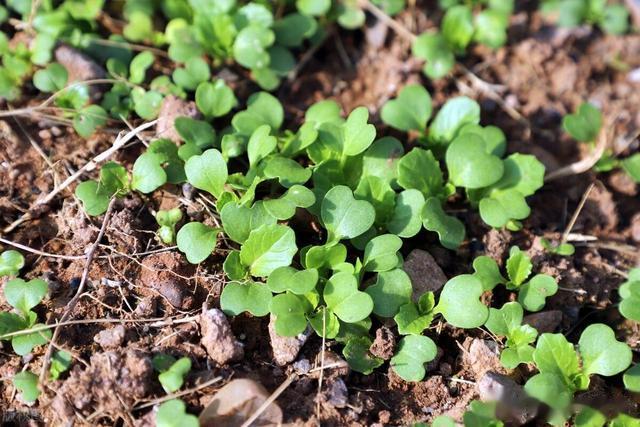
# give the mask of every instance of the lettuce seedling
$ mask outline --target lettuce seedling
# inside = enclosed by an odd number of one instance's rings
[[[206,191],[218,198],[221,196],[228,177],[227,165],[221,153],[216,149],[208,149],[201,155],[192,156],[185,162],[184,169],[188,182],[196,188]]]
[[[625,372],[623,376],[623,381],[626,389],[635,392],[640,392],[640,364],[634,365]]]
[[[343,354],[351,369],[364,374],[367,375],[371,374],[374,370],[383,364],[384,360],[371,354],[369,350],[372,344],[371,338],[365,336],[355,337],[348,340],[343,350]]]
[[[153,358],[153,364],[155,369],[160,372],[158,379],[166,393],[174,393],[182,387],[184,381],[184,377],[188,374],[191,369],[192,364],[190,359],[187,357],[183,357],[177,360],[171,356],[165,355],[158,355]]]
[[[7,276],[13,276],[17,275],[19,271],[23,268],[25,264],[25,260],[22,254],[17,251],[13,250],[8,250],[1,253],[0,256],[0,277]]]
[[[627,280],[622,284],[620,286],[618,290],[621,300],[619,306],[619,311],[625,318],[640,322],[640,268],[634,268],[629,271]]]
[[[572,244],[568,243],[561,243],[555,244],[545,238],[541,238],[540,242],[544,249],[550,253],[562,256],[572,256],[575,252],[575,248]]]
[[[463,222],[453,216],[446,214],[442,208],[440,200],[433,196],[425,201],[422,211],[422,219],[424,228],[438,234],[439,240],[443,247],[454,250],[457,249],[464,240],[466,233]]]
[[[487,321],[489,314],[489,308],[483,304],[480,298],[484,291],[482,283],[475,275],[464,274],[455,277],[451,279],[445,284],[440,296],[438,303],[434,309],[434,313],[441,313],[448,323],[456,327],[468,329],[482,326]]]
[[[374,308],[374,302],[369,294],[358,290],[358,280],[354,275],[348,272],[338,272],[331,276],[326,282],[323,293],[323,298],[329,310],[339,318],[342,322],[352,323],[360,321],[364,319],[370,315]]]
[[[425,292],[419,299],[417,303],[410,302],[399,307],[398,313],[393,317],[398,327],[398,332],[403,335],[421,335],[424,330],[428,328],[432,321],[434,316],[435,298],[433,292]]]
[[[381,317],[385,317],[389,318],[393,317],[399,312],[400,308],[411,301],[412,289],[411,280],[405,271],[399,268],[378,273],[376,283],[366,288],[365,291],[372,299],[374,303],[373,313]]]
[[[327,241],[331,245],[343,239],[352,239],[364,233],[373,225],[375,218],[375,210],[371,204],[365,201],[355,199],[351,190],[345,186],[336,186],[327,192],[322,202],[321,209],[321,218],[328,232]]]
[[[605,425],[607,420],[606,416],[604,414],[597,410],[587,406],[582,406],[575,416],[573,421],[576,427],[601,427]]]
[[[437,354],[437,348],[434,342],[430,338],[419,335],[409,335],[402,338],[398,345],[398,351],[391,359],[390,363],[393,370],[405,381],[421,381],[424,377],[426,373],[424,365],[434,359]]]
[[[288,292],[274,296],[271,300],[270,307],[271,314],[275,316],[275,329],[278,335],[290,337],[296,336],[304,331],[307,327],[307,315],[311,313],[316,305],[308,298],[302,295],[298,295]]]
[[[432,110],[432,102],[431,97],[427,90],[421,85],[414,84],[403,87],[400,91],[397,98],[389,101],[384,105],[380,113],[382,121],[388,125],[403,131],[409,131],[413,130],[423,132],[426,130],[427,122],[431,116]]]
[[[513,369],[522,363],[529,363],[533,361],[533,355],[534,349],[530,344],[534,343],[538,334],[535,328],[522,323],[523,315],[523,307],[517,302],[505,303],[501,309],[490,308],[490,313],[485,325],[493,334],[499,337],[507,337],[505,347],[501,353],[500,358],[502,365],[509,369]]]
[[[38,376],[30,371],[23,371],[14,375],[12,379],[13,384],[16,389],[21,392],[22,400],[26,403],[32,403],[36,401],[40,395],[40,391],[38,387]]]
[[[68,352],[63,350],[59,350],[54,352],[51,359],[50,368],[49,366],[50,377],[53,381],[59,379],[60,375],[69,369],[72,363],[72,355]]]
[[[5,285],[3,290],[6,301],[18,312],[0,312],[0,339],[11,340],[12,346],[15,352],[19,355],[23,356],[29,353],[35,347],[46,343],[51,336],[51,331],[48,329],[27,334],[17,335],[11,337],[3,338],[4,335],[27,329],[36,328],[43,325],[37,323],[37,314],[30,310],[40,303],[48,291],[48,285],[44,280],[38,279],[34,279],[28,282],[18,278],[8,281]]]
[[[114,162],[108,162],[100,169],[100,177],[98,181],[85,181],[79,184],[76,188],[75,194],[82,203],[85,211],[88,215],[97,216],[105,213],[112,197],[123,197],[129,193],[131,186],[129,176],[125,168]]]
[[[562,334],[542,334],[539,338],[532,356],[539,373],[529,379],[525,385],[525,389],[528,394],[548,405],[553,411],[551,415],[550,423],[556,425],[563,424],[568,415],[568,409],[574,393],[579,390],[587,390],[590,381],[589,377],[594,374],[605,376],[612,376],[622,372],[631,364],[632,355],[631,350],[624,342],[617,341],[613,330],[605,324],[592,324],[585,329],[581,335],[578,345],[578,353]]]
[[[212,83],[208,82],[209,77],[202,79],[197,86],[195,95],[196,105],[201,112],[207,117],[212,118],[225,116],[236,106],[238,102],[231,88],[221,79],[216,80]],[[189,66],[189,62],[187,62],[187,67]],[[174,73],[174,81],[175,79],[175,71]]]
[[[245,311],[259,317],[264,316],[270,312],[270,307],[272,296],[271,292],[267,286],[263,284],[248,281],[246,282],[231,282],[226,285],[223,290],[220,299],[220,304],[223,311],[228,315],[236,316]]]
[[[214,251],[217,241],[217,236],[221,229],[213,227],[197,222],[190,222],[182,227],[178,232],[176,238],[178,249],[186,255],[188,261],[193,264],[197,264],[205,260]]]
[[[585,23],[598,26],[606,33],[616,35],[625,34],[628,29],[628,23],[629,13],[623,4],[610,4],[604,1],[595,1],[573,0],[569,1],[555,0],[544,0],[541,9],[545,14],[557,14],[557,21],[560,26],[567,27],[576,27]]]
[[[582,103],[574,114],[569,114],[563,117],[562,122],[563,129],[578,141],[592,143],[596,140],[602,126],[602,114],[599,109],[599,108],[590,103]]]
[[[175,227],[183,218],[182,212],[179,207],[168,210],[162,210],[157,212],[155,216],[157,222],[160,227],[157,232],[159,237],[162,242],[169,245],[174,243],[175,237]]]
[[[178,399],[175,399],[164,402],[159,406],[155,417],[156,425],[158,427],[198,427],[199,425],[198,418],[194,415],[188,414],[186,411],[186,406],[184,402]]]

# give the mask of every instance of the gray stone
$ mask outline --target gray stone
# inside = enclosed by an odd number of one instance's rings
[[[482,401],[497,401],[496,415],[501,419],[508,422],[513,425],[522,425],[532,420],[537,415],[538,409],[538,404],[532,399],[528,397],[522,386],[518,384],[510,378],[504,375],[494,372],[487,372],[477,383],[477,390]]]
[[[552,310],[529,314],[523,318],[523,323],[533,327],[537,330],[539,334],[546,333],[554,333],[562,321],[563,316],[562,312],[558,310]]]
[[[420,296],[426,292],[435,292],[441,289],[447,280],[446,276],[431,254],[426,251],[419,249],[414,249],[407,257],[403,264],[403,268],[407,273],[411,279],[413,287],[413,300],[417,302]]]
[[[203,312],[199,317],[198,322],[202,333],[201,344],[206,349],[208,356],[217,363],[221,365],[231,361],[241,360],[244,356],[244,350],[242,344],[237,340],[232,331],[228,321],[223,312],[217,309],[211,309]]]
[[[293,337],[283,337],[277,334],[275,330],[275,317],[271,315],[269,325],[269,332],[273,355],[276,364],[282,366],[294,361],[298,355],[302,347],[309,337],[311,332],[309,328],[297,336]]]

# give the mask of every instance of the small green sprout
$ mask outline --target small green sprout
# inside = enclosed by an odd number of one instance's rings
[[[605,425],[607,420],[606,416],[597,410],[587,406],[583,406],[575,416],[574,421],[576,427],[601,427]]]
[[[623,377],[623,381],[626,389],[640,394],[640,364],[635,364],[624,373]]]
[[[398,345],[398,351],[392,358],[390,362],[392,368],[400,377],[406,381],[422,381],[426,372],[424,365],[434,359],[437,354],[437,348],[434,342],[428,337],[417,335],[409,335],[402,338]]]
[[[582,103],[574,114],[569,114],[563,117],[562,124],[564,130],[577,140],[583,142],[593,143],[596,139],[600,131],[602,124],[602,114],[599,108],[590,103]]]
[[[348,340],[343,350],[343,354],[350,367],[356,371],[368,375],[385,362],[382,359],[371,354],[369,350],[372,344],[371,338],[364,336],[362,337],[356,337]]]
[[[207,117],[212,118],[226,116],[237,104],[237,100],[231,88],[228,87],[223,80],[216,80],[212,83],[208,82],[209,77],[204,78],[204,72],[196,89],[195,98],[198,109]],[[187,70],[190,63],[186,62]],[[208,65],[207,67],[207,75],[208,73]],[[174,81],[175,79],[175,71],[174,73]],[[193,70],[189,72],[194,73]],[[198,66],[202,67],[202,64]]]
[[[540,242],[544,249],[551,253],[562,256],[572,256],[575,252],[575,248],[572,244],[568,243],[561,243],[555,244],[545,238],[541,238]]]
[[[640,268],[634,268],[629,271],[627,280],[617,289],[621,299],[619,306],[620,313],[626,318],[636,321],[640,321]]]
[[[523,312],[522,306],[517,302],[505,303],[501,309],[490,308],[489,317],[485,325],[494,335],[507,338],[504,349],[501,353],[500,358],[502,365],[509,369],[513,369],[521,363],[529,363],[533,361],[533,356],[534,348],[530,345],[535,342],[538,334],[535,328],[525,324],[522,324]]]
[[[342,322],[351,323],[361,321],[370,315],[374,308],[374,302],[369,294],[358,290],[358,281],[354,275],[347,272],[338,272],[331,276],[327,281],[324,288],[323,297],[329,310],[337,316]]]
[[[155,216],[158,224],[160,226],[157,232],[159,237],[162,242],[169,245],[174,243],[175,239],[175,225],[181,221],[183,216],[180,208],[175,208],[168,210],[162,210],[157,212]]]
[[[79,184],[76,189],[75,194],[82,203],[84,210],[88,215],[97,216],[106,213],[111,197],[122,197],[130,192],[130,180],[127,172],[125,168],[113,162],[109,162],[101,167],[99,181],[85,181]]]
[[[53,353],[49,370],[51,379],[55,380],[59,379],[60,375],[69,369],[72,363],[72,355],[68,352],[63,350],[59,350]]]
[[[158,408],[156,415],[156,427],[198,427],[199,423],[197,417],[186,412],[186,406],[184,402],[178,399],[174,399],[162,403]]]
[[[268,287],[265,285],[253,282],[247,282],[243,283],[237,282],[231,282],[226,285],[220,297],[220,304],[222,309],[226,314],[234,316],[246,311],[256,316],[264,316],[270,312],[270,307],[272,295]]]
[[[548,14],[552,13],[557,14],[557,21],[560,26],[567,27],[575,27],[585,23],[598,26],[606,33],[616,35],[625,34],[628,29],[629,12],[624,5],[602,1],[572,0],[544,0],[542,3],[542,12]]]
[[[578,345],[578,353],[563,335],[544,333],[539,338],[532,356],[539,373],[529,379],[525,385],[525,389],[529,395],[547,404],[552,410],[550,423],[556,425],[565,421],[569,414],[568,409],[574,393],[588,388],[591,375],[613,376],[623,372],[631,363],[632,356],[631,349],[623,342],[617,341],[613,330],[604,324],[592,324],[585,329],[581,335]]]
[[[345,186],[337,186],[328,191],[322,202],[321,215],[325,226],[328,232],[328,243],[336,243],[340,240],[354,238],[364,233],[372,226],[375,219],[375,210],[368,202],[355,199],[351,190]]]
[[[20,269],[24,267],[25,263],[24,258],[22,254],[14,250],[8,250],[1,253],[0,256],[0,277],[5,276],[13,276],[17,275]]]
[[[503,427],[504,423],[496,418],[496,402],[490,402],[472,401],[469,406],[469,410],[467,410],[463,416],[463,421],[465,426],[473,426],[496,427]]]
[[[429,327],[434,317],[435,297],[433,292],[427,292],[420,297],[417,303],[410,302],[401,306],[398,313],[393,317],[398,327],[398,332],[403,335],[421,335],[423,331]]]
[[[11,280],[5,284],[3,291],[6,301],[19,313],[5,312],[0,312],[0,338],[4,335],[28,329],[41,327],[42,325],[37,323],[37,314],[30,310],[40,303],[48,291],[48,285],[44,280],[38,279],[34,279],[28,282],[18,278]],[[1,339],[6,339],[11,340],[14,351],[19,355],[23,356],[31,352],[33,348],[46,343],[51,336],[51,331],[46,329],[26,334],[16,335]]]
[[[27,403],[32,403],[36,401],[40,395],[40,391],[38,387],[38,376],[32,372],[28,371],[23,371],[16,374],[12,379],[13,384],[16,389],[21,392],[22,400]]]
[[[176,239],[178,249],[186,255],[188,261],[193,264],[197,264],[209,257],[215,248],[217,241],[217,236],[221,229],[208,226],[199,222],[191,222],[181,227],[177,234]]]
[[[370,295],[374,303],[373,313],[381,317],[385,317],[390,318],[395,316],[399,311],[401,307],[410,302],[412,293],[412,284],[409,275],[399,268],[378,273],[376,283],[366,288],[365,292]]]
[[[483,325],[486,321],[489,315],[489,308],[483,304],[480,298],[484,290],[481,281],[473,275],[463,274],[450,279],[444,286],[438,303],[434,309],[434,313],[441,313],[448,323],[456,327],[463,328],[474,328]]]
[[[161,373],[157,377],[166,393],[172,393],[178,391],[182,386],[184,381],[184,377],[188,374],[191,369],[191,360],[187,357],[183,357],[177,360],[171,356],[165,355],[156,355],[152,361],[155,369]]]

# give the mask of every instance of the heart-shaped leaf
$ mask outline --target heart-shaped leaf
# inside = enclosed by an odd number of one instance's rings
[[[271,128],[267,125],[262,125],[255,129],[250,138],[247,147],[247,153],[249,158],[250,166],[255,166],[260,161],[265,158],[276,148],[277,140],[274,136],[270,136]]]
[[[237,104],[237,100],[231,88],[221,79],[216,80],[212,83],[208,82],[208,78],[197,85],[195,96],[196,105],[201,112],[207,117],[221,117],[229,113]]]
[[[182,357],[170,366],[169,368],[158,375],[158,379],[166,393],[171,393],[175,392],[182,387],[185,377],[191,369],[192,364],[190,359],[187,357]]]
[[[326,193],[321,206],[321,217],[329,234],[328,242],[336,242],[342,239],[349,239],[354,238],[364,233],[373,225],[375,218],[375,211],[372,205],[365,201],[355,199],[351,190],[345,186],[340,185],[334,187]]]
[[[198,427],[199,423],[197,417],[186,412],[186,407],[185,403],[178,399],[174,399],[165,402],[160,405],[155,416],[156,427]]]
[[[162,164],[166,161],[166,157],[161,154],[149,152],[146,152],[138,157],[134,164],[132,172],[132,188],[146,194],[154,191],[167,182],[167,174],[162,166]]]
[[[636,364],[630,368],[626,371],[623,377],[623,381],[626,389],[635,392],[640,392],[640,364]]]
[[[319,277],[317,269],[311,269],[299,271],[291,267],[281,267],[274,270],[269,276],[267,280],[267,285],[272,292],[277,293],[288,291],[298,295],[303,295],[312,291],[315,287]]]
[[[543,372],[531,377],[526,383],[524,388],[528,395],[546,404],[550,407],[556,410],[561,411],[566,409],[573,399],[573,390],[564,382],[560,376]]]
[[[304,265],[308,268],[324,269],[323,268],[333,269],[338,265],[345,262],[347,254],[346,246],[340,244],[317,246],[310,247],[301,251],[301,255],[304,259]]]
[[[256,229],[263,225],[267,225],[276,224],[276,218],[269,213],[265,207],[263,201],[258,201],[250,209],[235,202],[230,202],[224,205],[220,213],[223,226],[226,233],[232,240],[241,244],[245,242],[251,231]]]
[[[172,75],[173,81],[184,89],[191,90],[196,90],[196,89],[200,83],[208,81],[210,77],[210,71],[209,66],[203,58],[199,57],[192,57],[185,64],[185,68],[178,68],[174,70]]]
[[[406,85],[399,93],[397,98],[389,101],[384,105],[381,111],[381,119],[388,125],[403,131],[415,130],[424,131],[432,111],[432,100],[427,90],[422,85]]]
[[[356,337],[348,340],[343,350],[343,354],[351,369],[364,374],[367,375],[371,374],[375,369],[383,364],[384,360],[371,354],[369,350],[372,344],[372,342],[370,338],[366,336],[362,337]]]
[[[449,178],[452,183],[457,186],[472,189],[486,187],[496,182],[502,177],[504,170],[503,162],[500,158],[487,152],[486,146],[484,140],[476,134],[470,133],[466,133],[460,135],[453,140],[449,146],[445,155],[445,159],[449,173]]]
[[[422,381],[426,372],[424,365],[435,358],[437,354],[437,348],[434,342],[428,337],[416,335],[409,335],[401,339],[398,345],[398,351],[392,358],[390,362],[391,366],[398,375],[406,381]]]
[[[30,371],[23,371],[14,375],[12,379],[13,384],[15,388],[21,392],[21,396],[23,401],[27,403],[31,403],[36,401],[40,395],[40,391],[38,387],[38,376]]]
[[[259,283],[251,282],[242,283],[236,282],[230,282],[225,286],[220,297],[220,304],[223,311],[228,315],[236,316],[245,311],[259,317],[264,316],[269,313],[272,296],[271,292],[267,286]]]
[[[32,333],[14,336],[12,339],[12,347],[15,353],[21,356],[24,356],[30,353],[36,347],[48,343],[52,336],[52,333],[50,329],[44,329]],[[44,327],[43,324],[36,323],[30,326],[35,329]],[[32,318],[35,320],[35,313]]]
[[[417,304],[411,302],[400,307],[400,309],[394,317],[398,327],[398,332],[403,335],[413,334],[414,335],[421,335],[424,330],[430,326],[434,316],[433,310],[435,306],[435,298],[433,292],[427,292],[421,296]]]
[[[519,220],[527,218],[530,213],[530,209],[523,195],[518,190],[497,190],[492,192],[490,197],[483,198],[479,204],[479,209],[482,220],[487,224],[495,228],[509,227],[509,223],[514,220]]]
[[[247,278],[248,272],[246,268],[242,263],[240,259],[240,251],[234,250],[229,253],[226,258],[223,264],[223,270],[226,274],[229,279],[235,281],[241,281]]]
[[[50,63],[46,68],[36,71],[33,76],[33,84],[39,90],[43,92],[57,92],[65,87],[68,79],[68,74],[66,68],[58,63]]]
[[[472,12],[470,7],[466,5],[456,5],[447,9],[441,23],[441,29],[443,37],[456,53],[463,53],[473,37],[474,31]]]
[[[379,272],[391,270],[398,265],[398,252],[402,246],[402,240],[397,236],[390,234],[385,234],[372,239],[366,244],[363,261],[363,266],[366,271],[370,271]]]
[[[625,317],[632,320],[640,321],[640,269],[635,268],[629,271],[629,279],[623,283],[618,290],[619,294],[622,299],[619,306],[620,313]]]
[[[418,189],[425,197],[436,196],[441,194],[443,190],[443,182],[442,173],[438,162],[435,158],[431,151],[418,148],[414,148],[413,150],[401,158],[398,162],[398,184],[406,189]]]
[[[576,113],[567,115],[563,117],[562,123],[564,130],[577,140],[583,142],[591,142],[595,140],[599,132],[602,125],[602,114],[597,107],[590,103],[582,103],[579,107]]]
[[[478,124],[480,121],[480,107],[478,103],[470,98],[463,96],[450,99],[446,102],[443,107],[439,110],[429,128],[428,138],[433,143],[441,145],[447,145],[455,138],[462,127],[467,124]]]
[[[533,356],[536,366],[541,373],[546,373],[558,377],[567,384],[571,384],[574,377],[580,373],[579,362],[577,354],[572,344],[561,334],[557,334],[543,333],[538,339]]]
[[[397,179],[398,173],[397,163],[404,153],[404,149],[401,142],[393,137],[384,137],[373,142],[370,147],[366,150],[362,159],[362,176],[376,176],[394,186]]]
[[[323,296],[328,308],[341,320],[348,323],[357,322],[366,318],[372,312],[374,305],[372,298],[366,293],[358,290],[358,283],[356,277],[349,273],[345,272],[335,273],[327,282],[324,289]]]
[[[390,219],[394,209],[396,195],[395,191],[391,188],[390,184],[382,178],[375,176],[369,176],[362,178],[354,193],[356,198],[369,202],[374,208],[376,215],[375,224],[380,225],[384,224]]]
[[[415,39],[412,45],[412,53],[414,57],[427,61],[423,68],[423,73],[432,79],[438,79],[448,74],[455,64],[455,57],[453,52],[447,44],[446,40],[438,33],[423,33]]]
[[[342,128],[343,134],[343,151],[346,156],[355,156],[365,151],[371,144],[374,140],[376,135],[376,130],[373,125],[367,123],[369,112],[365,107],[358,107],[351,112],[348,117]]]
[[[242,29],[238,34],[235,39],[233,47],[233,55],[235,60],[244,67],[252,69],[258,69],[265,68],[269,66],[270,59],[267,48],[273,44],[275,40],[275,35],[271,30],[257,23],[254,23]]]
[[[28,282],[18,278],[7,281],[4,287],[4,294],[7,301],[10,305],[20,311],[25,316],[34,307],[40,303],[48,291],[48,285],[43,279],[34,279]]]
[[[98,127],[102,126],[107,122],[108,116],[105,110],[100,105],[90,105],[80,109],[73,119],[73,126],[75,131],[82,137],[87,138],[93,134]]]
[[[518,300],[526,310],[534,312],[541,310],[544,307],[546,298],[555,294],[558,289],[557,283],[553,277],[543,274],[539,274],[535,276],[528,282],[522,285],[518,293]]]
[[[254,130],[260,126],[265,124],[270,126],[273,131],[278,130],[282,124],[284,117],[284,110],[279,100],[272,95],[266,92],[260,92],[250,96],[247,102],[247,109],[234,115],[232,122],[233,128],[242,136],[250,137]]]
[[[392,317],[397,314],[401,306],[410,302],[413,289],[410,279],[406,272],[400,269],[393,269],[395,270],[385,271],[379,273],[375,284],[366,288],[365,292],[370,295],[373,300],[374,304],[373,312],[377,315],[383,317]]]
[[[467,133],[472,133],[481,137],[485,143],[485,147],[488,153],[492,154],[498,157],[502,157],[506,150],[506,137],[501,129],[495,126],[489,126],[483,127],[479,125],[470,123],[463,126],[459,131],[459,135]]]
[[[306,314],[313,308],[303,297],[289,293],[284,293],[275,296],[271,299],[270,310],[272,314],[276,317],[275,324],[275,330],[279,336],[293,337],[303,332],[307,326],[307,321]]]
[[[496,262],[493,258],[486,256],[476,257],[473,263],[473,267],[475,271],[474,275],[479,278],[483,285],[483,289],[486,291],[491,290],[498,284],[507,282],[502,275]]]
[[[635,183],[640,183],[640,153],[637,153],[621,161],[621,164],[623,168],[632,179]]]
[[[328,339],[335,339],[342,327],[341,323],[332,311],[323,306],[319,308],[319,310],[313,313],[308,316],[309,323],[312,327],[318,336],[327,338]]]
[[[266,161],[266,165],[264,171],[264,175],[268,178],[278,178],[279,183],[283,186],[287,188],[297,184],[303,184],[308,181],[312,173],[310,169],[304,167],[294,160],[279,156],[273,156]]]
[[[482,282],[473,275],[463,274],[450,279],[444,286],[438,304],[435,309],[435,311],[442,314],[448,323],[456,327],[468,329],[478,327],[484,324],[488,318],[489,314],[489,309],[480,300],[483,290]]]
[[[189,117],[179,117],[175,119],[174,125],[177,132],[186,144],[192,144],[201,149],[209,148],[214,144],[216,135],[214,128],[207,121],[193,119]]]
[[[217,240],[217,235],[221,230],[217,228],[208,226],[199,222],[190,222],[182,227],[177,234],[177,243],[178,249],[186,255],[188,261],[193,264],[197,264],[205,260],[212,253],[215,248]]]
[[[463,223],[455,217],[447,215],[442,208],[440,200],[435,197],[430,197],[426,201],[422,211],[422,217],[423,225],[426,229],[437,233],[441,244],[446,248],[454,250],[458,248],[463,241],[466,233]]]
[[[315,204],[316,199],[313,191],[303,186],[297,184],[291,187],[285,194],[278,199],[272,199],[264,201],[264,207],[269,214],[279,220],[285,220],[293,217],[298,207],[304,208],[308,208]]]
[[[24,257],[18,252],[14,250],[8,250],[1,253],[0,256],[0,277],[5,276],[17,275],[20,269],[24,267],[25,263]]]
[[[578,344],[580,353],[582,360],[582,370],[586,375],[597,374],[605,376],[613,376],[625,370],[630,366],[632,359],[632,354],[631,350],[627,344],[616,340],[614,331],[609,326],[602,324],[590,324],[582,333]]]
[[[415,189],[409,189],[401,192],[397,195],[396,202],[393,214],[390,220],[387,224],[388,231],[401,237],[406,238],[413,237],[419,232],[422,227],[422,212],[424,207],[425,201],[424,197],[420,191]]]
[[[185,164],[185,173],[190,184],[199,189],[206,191],[219,198],[223,191],[228,177],[227,165],[221,153],[215,149],[209,149],[201,155],[191,157]]]
[[[273,224],[268,225],[264,225],[252,231],[242,247],[240,253],[240,258],[243,264],[248,267],[252,275],[258,277],[268,277],[276,268],[290,265],[294,255],[297,251],[294,231],[288,226]]]

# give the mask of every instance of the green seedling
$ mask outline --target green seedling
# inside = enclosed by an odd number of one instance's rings
[[[174,243],[175,239],[175,226],[181,221],[183,216],[180,208],[175,208],[168,210],[162,210],[157,212],[155,216],[158,224],[160,226],[157,232],[160,239],[163,243],[170,245]]]
[[[587,406],[583,406],[575,416],[573,421],[576,427],[601,427],[605,425],[607,420],[606,416],[597,410]]]
[[[446,283],[442,291],[438,303],[434,309],[434,313],[441,313],[447,322],[456,327],[463,328],[473,328],[478,327],[484,324],[488,318],[489,314],[489,308],[482,303],[480,299],[483,292],[482,282],[475,275],[464,274],[453,278]]]
[[[410,302],[412,293],[412,285],[409,276],[401,268],[395,269],[378,273],[376,283],[366,288],[365,292],[371,297],[374,303],[373,313],[378,316],[390,318],[395,316],[399,311],[401,307]]]
[[[113,162],[108,162],[100,169],[100,177],[98,181],[86,181],[79,184],[76,189],[75,194],[82,203],[85,211],[88,215],[97,216],[106,213],[111,197],[122,197],[130,192],[130,181],[129,176],[125,168]]]
[[[585,329],[581,335],[577,352],[562,334],[542,334],[539,338],[532,358],[539,372],[525,383],[525,389],[529,395],[545,403],[553,410],[549,422],[554,425],[562,424],[568,416],[568,409],[574,393],[588,388],[591,375],[613,376],[623,372],[631,363],[631,350],[625,343],[617,341],[611,328],[603,324],[592,324]]]
[[[625,318],[633,320],[637,322],[640,321],[640,268],[634,268],[629,271],[627,280],[622,284],[620,286],[618,290],[621,300],[619,306],[619,311]]]
[[[278,334],[282,336],[296,336],[304,331],[307,327],[307,317],[316,306],[310,299],[304,296],[287,292],[274,296],[271,300],[270,307],[270,311],[275,317],[275,329]],[[318,299],[311,297],[315,300]]]
[[[426,61],[423,71],[427,76],[433,79],[441,78],[450,72],[454,65],[456,55],[463,55],[470,44],[476,42],[495,49],[503,46],[506,42],[509,17],[513,7],[504,5],[512,2],[495,5],[489,2],[489,7],[482,9],[474,15],[474,10],[469,3],[448,2],[439,32],[424,33],[417,37],[412,46],[413,56]]]
[[[25,261],[23,255],[18,252],[14,250],[8,250],[1,253],[0,256],[0,277],[5,276],[14,276],[18,274],[20,270],[24,267]]]
[[[29,329],[37,329],[43,325],[37,323],[37,314],[30,310],[40,303],[48,291],[48,286],[46,282],[40,279],[34,279],[28,282],[18,278],[8,281],[5,285],[3,290],[6,301],[18,312],[0,312],[0,339],[11,340],[12,346],[15,352],[19,355],[23,356],[31,352],[34,347],[44,344],[48,341],[51,336],[51,331],[47,329],[4,337],[6,335]]]
[[[246,311],[256,316],[264,316],[270,312],[270,307],[272,295],[268,287],[265,285],[253,282],[247,282],[243,283],[237,282],[231,282],[226,285],[220,297],[220,304],[222,309],[226,314],[236,316]]]
[[[432,292],[427,292],[420,297],[417,303],[410,302],[399,307],[398,313],[393,317],[398,327],[398,332],[403,335],[421,335],[423,331],[429,327],[434,317],[435,297]]]
[[[336,243],[340,240],[354,238],[364,233],[372,226],[375,219],[375,210],[371,204],[365,201],[360,201],[355,199],[351,190],[345,186],[336,186],[328,192],[322,202],[321,216],[328,233],[328,243]]]
[[[372,344],[371,339],[365,336],[363,337],[356,337],[348,340],[343,350],[343,354],[350,367],[356,371],[368,375],[385,362],[382,359],[371,354],[369,350]]]
[[[496,402],[490,402],[472,401],[469,406],[469,410],[467,410],[463,416],[463,421],[465,426],[473,426],[496,427],[503,427],[504,423],[496,418]]]
[[[198,427],[199,423],[197,417],[186,412],[186,406],[184,402],[178,399],[175,399],[164,402],[159,406],[155,417],[156,425],[158,427]]]
[[[207,67],[207,77],[205,78],[204,74],[201,76],[196,88],[195,98],[198,109],[207,117],[222,117],[229,113],[237,104],[237,100],[231,88],[225,84],[224,80],[216,80],[212,83],[208,82],[209,78],[208,73],[208,65]],[[189,62],[185,65],[189,68]],[[174,81],[175,79],[175,71],[174,73]]]
[[[619,414],[613,419],[609,422],[609,427],[637,427],[640,423],[640,419],[631,417],[631,416],[622,413]]]
[[[574,0],[544,0],[541,8],[544,13],[549,14],[557,15],[557,21],[560,26],[567,27],[575,27],[583,24],[596,25],[602,29],[605,33],[617,35],[626,33],[628,29],[628,23],[629,13],[624,5],[602,1]]]
[[[475,272],[474,276],[480,280],[484,290],[491,290],[498,284],[504,284],[507,289],[518,292],[518,301],[526,310],[535,312],[543,309],[547,297],[554,295],[558,289],[557,283],[553,277],[543,274],[538,274],[530,278],[534,266],[527,254],[516,247],[512,247],[506,263],[507,279],[503,277],[495,261],[487,256],[477,257],[473,264]]]
[[[522,363],[529,363],[533,361],[533,356],[534,348],[530,345],[535,342],[538,334],[535,328],[522,323],[523,315],[523,307],[517,302],[511,302],[503,305],[501,309],[490,308],[490,313],[485,325],[493,334],[499,337],[507,337],[505,347],[501,353],[500,358],[502,365],[509,369],[513,369]]]
[[[187,357],[183,357],[177,360],[171,356],[165,355],[158,355],[153,358],[153,364],[155,369],[161,373],[157,377],[166,393],[173,393],[179,390],[182,386],[184,382],[184,377],[188,374],[191,369],[191,360]]]
[[[422,381],[426,372],[424,365],[435,358],[437,354],[437,348],[434,342],[428,337],[417,335],[409,335],[402,338],[398,345],[398,351],[392,358],[390,362],[392,368],[400,377],[406,381]]]
[[[49,370],[51,379],[55,380],[59,379],[60,375],[69,369],[72,363],[73,357],[69,352],[63,350],[59,350],[54,352],[52,356]]]
[[[626,389],[637,393],[640,392],[640,365],[634,365],[625,372],[623,377],[623,381]]]
[[[32,372],[28,371],[23,371],[16,374],[12,379],[13,384],[16,389],[21,392],[21,396],[22,400],[26,403],[32,403],[36,401],[40,395],[40,391],[38,387],[38,376]]]
[[[551,253],[562,256],[572,256],[575,252],[575,248],[572,244],[568,243],[561,243],[555,244],[545,238],[541,238],[540,241],[541,244],[545,250]]]
[[[327,281],[324,288],[323,297],[328,309],[342,321],[348,323],[354,323],[362,320],[368,317],[374,309],[374,302],[369,294],[358,290],[358,281],[354,275],[348,272],[338,272],[331,276]]]
[[[176,238],[178,249],[186,255],[188,261],[193,264],[197,264],[205,260],[214,251],[217,241],[217,235],[221,230],[215,227],[211,227],[198,222],[190,222],[182,227],[178,232]]]

